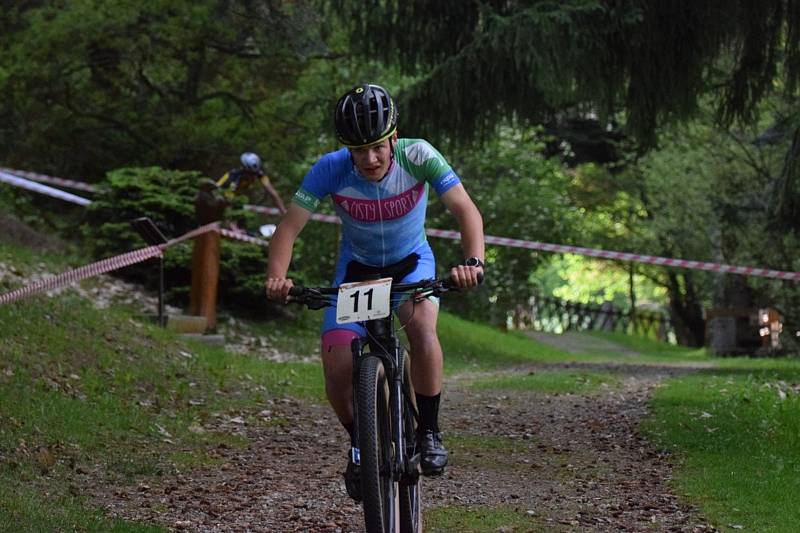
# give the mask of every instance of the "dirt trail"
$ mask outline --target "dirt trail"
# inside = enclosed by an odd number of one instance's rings
[[[513,372],[542,372],[554,367],[594,369],[618,374],[622,384],[588,395],[523,392],[476,391],[468,385],[472,376],[462,375],[447,381],[442,416],[445,435],[451,437],[451,464],[444,477],[423,480],[426,508],[445,506],[508,506],[529,518],[530,525],[487,531],[715,531],[692,507],[681,502],[670,488],[671,458],[655,448],[636,431],[646,412],[646,400],[661,380],[690,370],[653,365],[580,363],[519,368]],[[285,399],[269,407],[271,418],[291,420],[291,427],[236,424],[206,426],[206,431],[239,432],[249,443],[245,449],[217,448],[212,453],[218,464],[189,471],[176,471],[126,487],[96,487],[92,498],[114,515],[161,524],[177,530],[208,532],[268,531],[272,532],[313,531],[345,532],[362,531],[360,509],[347,498],[340,478],[346,451],[343,435],[327,407]]]
[[[561,334],[533,331],[526,331],[525,334],[538,341],[561,349],[571,353],[596,353],[600,352],[626,356],[637,356],[641,354],[629,348],[605,339],[575,332],[566,332]]]

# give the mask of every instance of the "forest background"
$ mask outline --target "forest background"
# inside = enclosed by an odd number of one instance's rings
[[[288,201],[315,158],[338,147],[332,134],[331,109],[339,94],[363,80],[384,85],[399,99],[401,137],[425,137],[449,159],[483,213],[487,234],[578,246],[795,271],[800,270],[800,217],[798,77],[800,70],[800,3],[791,0],[679,1],[570,0],[402,1],[156,0],[141,4],[112,0],[0,2],[0,164],[97,184],[105,189],[88,210],[0,187],[0,206],[38,228],[78,237],[97,258],[143,245],[126,223],[136,216],[149,215],[172,237],[194,225],[193,200],[199,178],[218,176],[236,165],[241,151],[255,151],[263,157],[277,190]],[[591,302],[610,300],[627,309],[660,309],[674,320],[679,343],[702,345],[705,328],[704,310],[711,307],[776,307],[785,317],[783,344],[791,349],[800,325],[800,291],[796,283],[557,255],[519,249],[488,247],[486,285],[455,311],[471,318],[498,323],[535,293]],[[255,313],[270,312],[262,298],[264,252],[243,244],[225,243],[221,303]],[[311,222],[296,247],[293,275],[307,282],[327,283],[336,252],[337,228]],[[188,281],[188,251],[167,254],[171,299],[184,303]],[[459,262],[461,252],[453,242],[431,239],[441,266]],[[427,227],[455,230],[452,219],[434,199]],[[253,214],[232,210],[249,228],[259,224]],[[152,280],[152,270],[132,268],[127,275]]]

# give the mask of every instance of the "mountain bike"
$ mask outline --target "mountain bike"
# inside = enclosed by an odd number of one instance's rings
[[[337,321],[361,322],[366,330],[366,337],[354,339],[351,346],[353,361],[353,405],[356,439],[360,464],[363,509],[366,531],[385,533],[391,532],[416,533],[422,530],[422,512],[420,482],[420,451],[416,439],[416,429],[419,419],[410,373],[408,353],[398,339],[390,303],[408,299],[414,302],[455,289],[445,280],[432,279],[413,283],[392,284],[392,277],[344,284],[337,287],[308,288],[294,285],[289,293],[292,300],[315,310],[330,306],[337,307]]]

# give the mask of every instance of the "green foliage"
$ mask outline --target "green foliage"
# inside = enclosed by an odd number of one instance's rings
[[[786,138],[766,142],[758,141],[760,132],[786,114],[781,102],[768,102],[762,110],[762,122],[744,130],[721,130],[713,126],[707,114],[681,127],[664,131],[662,147],[642,158],[640,166],[640,201],[647,215],[636,223],[641,229],[635,240],[637,248],[646,253],[741,265],[796,271],[800,266],[796,260],[799,243],[795,232],[779,230],[773,226],[775,219],[770,207],[781,193],[778,186],[785,153],[790,140]],[[707,307],[715,306],[778,307],[787,321],[782,338],[785,347],[792,348],[795,342],[794,331],[799,330],[798,300],[800,293],[795,285],[763,278],[713,275],[695,272],[694,298]],[[671,288],[672,298],[677,296]]]
[[[232,2],[157,0],[140,6],[121,1],[82,0],[68,3],[48,2],[20,5],[0,12],[0,109],[0,159],[23,168],[90,181],[98,180],[108,168],[150,165],[208,170],[227,167],[245,148],[267,152],[277,168],[286,169],[294,151],[317,138],[306,134],[308,119],[321,103],[292,92],[311,56],[326,53],[316,33],[317,16],[306,3]]]
[[[607,3],[599,0],[573,0],[565,2],[492,0],[483,2],[452,0],[437,2],[435,9],[425,0],[387,0],[365,10],[358,2],[332,0],[320,2],[331,7],[331,16],[338,16],[360,48],[391,61],[420,77],[403,95],[404,123],[422,135],[443,131],[455,138],[487,137],[497,123],[511,116],[542,122],[555,111],[568,110],[579,113],[591,110],[606,117],[624,109],[628,127],[645,144],[652,145],[660,121],[690,116],[698,108],[698,97],[714,87],[722,87],[721,116],[727,124],[734,118],[750,119],[759,100],[771,89],[779,65],[784,65],[785,89],[795,91],[800,70],[800,33],[794,30],[800,22],[800,11],[792,2],[774,1],[758,6],[749,1],[672,3],[660,1]],[[710,68],[722,59],[729,61],[726,70]]]
[[[100,259],[127,252],[147,245],[131,226],[130,221],[140,217],[149,217],[168,239],[178,237],[196,227],[194,205],[198,182],[202,177],[198,172],[190,171],[167,170],[156,167],[119,169],[109,173],[104,183],[105,193],[87,208],[87,222],[83,229],[91,252],[95,258]],[[236,242],[223,239],[221,246],[219,287],[220,303],[228,307],[263,313],[269,312],[263,294],[264,272],[266,261],[264,249],[253,244]],[[165,253],[165,285],[176,302],[185,303],[191,279],[191,241],[168,247]],[[150,261],[127,267],[121,274],[144,283],[151,288],[158,288],[157,270]],[[247,221],[253,215],[238,209],[230,208],[231,216]]]
[[[148,217],[156,224],[167,239],[178,237],[196,226],[194,222],[194,198],[201,175],[196,172],[167,170],[156,167],[119,169],[109,173],[103,185],[106,192],[87,207],[86,223],[82,228],[90,252],[95,259],[103,259],[150,245],[129,224],[136,218]],[[186,244],[170,247],[165,254],[165,285],[171,291],[186,286],[190,278],[190,250]],[[130,266],[119,273],[138,281],[143,282],[151,288],[158,287],[157,270],[151,261]]]
[[[572,240],[579,218],[565,193],[569,178],[561,164],[542,155],[544,143],[538,131],[507,127],[501,129],[496,137],[479,149],[467,150],[455,150],[449,160],[463,180],[465,187],[483,215],[485,234],[548,242],[563,242]],[[544,254],[526,249],[488,245],[486,255],[486,280],[484,286],[458,297],[457,312],[469,317],[504,324],[507,311],[527,302],[533,291],[535,280],[529,280],[529,274],[550,257]],[[450,240],[430,238],[441,271],[461,262],[464,257],[459,245]],[[452,216],[438,202],[431,205],[427,228],[458,229]]]
[[[565,254],[554,258],[533,274],[542,293],[571,301],[600,304],[610,300],[618,309],[630,309],[628,272],[624,271],[627,265],[605,260],[599,260],[582,256]],[[665,301],[666,290],[652,281],[649,277],[636,273],[634,280],[637,304],[660,305]]]

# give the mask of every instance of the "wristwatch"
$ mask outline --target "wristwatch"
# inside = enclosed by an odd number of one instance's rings
[[[472,256],[464,260],[463,265],[473,267],[479,267],[484,268],[484,264],[482,260],[480,258]]]

